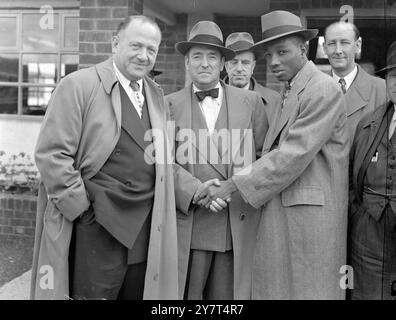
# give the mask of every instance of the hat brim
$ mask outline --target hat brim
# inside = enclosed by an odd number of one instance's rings
[[[375,71],[375,74],[379,75],[383,75],[387,73],[387,71],[391,70],[396,68],[396,64],[392,64],[394,65],[389,65],[377,71]]]
[[[175,44],[175,47],[178,52],[183,55],[186,55],[189,49],[193,46],[206,46],[218,49],[225,58],[226,61],[233,59],[235,57],[235,53],[234,51],[223,46],[218,45],[210,43],[202,42],[187,41],[183,41]]]
[[[264,59],[264,55],[262,49],[268,46],[269,42],[289,36],[296,35],[301,36],[304,40],[305,41],[309,41],[315,38],[318,34],[319,30],[317,29],[306,29],[302,30],[296,30],[279,34],[262,40],[253,45],[251,49],[255,54],[256,56],[256,60]]]

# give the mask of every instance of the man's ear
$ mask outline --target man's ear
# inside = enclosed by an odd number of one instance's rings
[[[222,56],[220,64],[220,70],[221,72],[224,68],[225,64],[225,58],[226,57]]]
[[[185,54],[185,69],[188,70],[189,70],[189,61],[188,52],[186,56]]]
[[[112,49],[112,53],[116,53],[115,52],[119,43],[119,37],[118,35],[114,35],[114,37],[113,35],[111,39]]]
[[[360,54],[361,52],[361,50],[362,40],[360,36],[355,42],[356,50],[356,54],[355,54],[356,56]]]

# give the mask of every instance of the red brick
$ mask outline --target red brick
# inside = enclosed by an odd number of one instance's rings
[[[12,226],[29,226],[29,227],[31,226],[31,222],[30,220],[20,219],[11,219],[10,224]]]
[[[79,45],[79,52],[82,53],[94,53],[95,51],[95,44],[91,42],[80,42]]]
[[[34,237],[35,233],[35,228],[27,227],[26,227],[24,229],[24,234],[31,237]]]
[[[13,218],[14,216],[14,211],[10,210],[3,210],[3,217],[8,218]]]
[[[97,0],[97,6],[100,7],[120,7],[122,6],[127,7],[128,5],[128,0]]]
[[[80,54],[80,64],[96,64],[104,61],[108,59],[109,57],[110,56],[102,55],[96,55]]]
[[[23,201],[23,205],[22,210],[26,212],[30,210],[30,203],[31,201],[26,199],[24,200]]]
[[[81,8],[80,11],[80,18],[91,18],[95,19],[100,18],[111,18],[112,16],[112,8]]]
[[[15,200],[13,198],[9,198],[8,200],[8,204],[7,208],[10,209],[14,209],[15,206],[14,205]]]
[[[124,20],[122,19],[104,19],[102,20],[96,20],[96,29],[99,30],[110,30],[115,31],[120,23]]]
[[[112,17],[115,18],[126,18],[128,16],[128,12],[127,8],[121,7],[119,8],[113,8],[112,11]]]
[[[97,43],[95,44],[96,50],[94,50],[98,53],[112,53],[112,47],[110,43]]]
[[[0,208],[5,209],[7,208],[7,200],[6,198],[2,198],[0,202]]]
[[[9,226],[0,226],[0,234],[13,234],[14,232],[14,228]]]
[[[97,28],[96,24],[98,20],[92,19],[80,19],[80,30],[96,30]]]
[[[89,7],[96,7],[97,5],[97,4],[96,0],[80,0],[80,8]]]
[[[8,226],[9,224],[9,219],[7,218],[0,218],[0,225],[4,226]]]

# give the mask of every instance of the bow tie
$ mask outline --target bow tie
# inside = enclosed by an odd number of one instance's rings
[[[196,95],[199,101],[203,101],[206,96],[211,96],[213,98],[217,98],[219,94],[219,89],[217,88],[213,88],[215,89],[212,89],[204,91],[199,91],[195,92]]]

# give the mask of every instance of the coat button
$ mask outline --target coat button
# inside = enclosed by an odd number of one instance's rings
[[[157,229],[159,233],[161,230],[161,226],[163,225],[159,224],[161,225],[158,225]]]
[[[128,182],[125,182],[126,187],[127,186],[131,186],[131,182],[130,181],[126,181]]]
[[[244,220],[246,215],[243,213],[241,213],[240,216],[240,220],[244,221],[242,220]]]
[[[116,149],[115,151],[115,155],[118,156],[121,154],[121,150],[120,149]]]
[[[154,281],[157,281],[158,279],[158,273],[156,273],[153,278]]]
[[[258,186],[254,186],[254,187],[255,190],[259,190],[261,188]]]
[[[161,176],[160,181],[163,182],[163,176]]]

